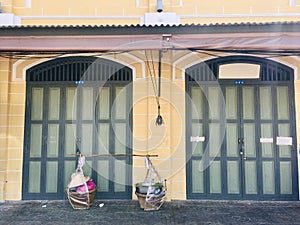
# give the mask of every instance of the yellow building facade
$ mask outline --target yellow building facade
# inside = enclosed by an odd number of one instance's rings
[[[300,83],[299,32],[300,0],[269,1],[214,1],[210,2],[175,0],[157,1],[152,0],[120,1],[111,2],[91,0],[84,5],[80,2],[68,1],[43,2],[35,0],[5,0],[1,2],[0,25],[0,201],[31,199],[64,199],[66,186],[71,173],[75,170],[77,149],[86,157],[85,172],[96,181],[98,188],[97,198],[136,199],[134,184],[145,179],[144,157],[134,156],[105,157],[100,154],[159,155],[150,159],[162,178],[167,180],[167,200],[211,199],[299,200],[298,170],[300,119]],[[162,116],[163,124],[159,127],[155,123],[158,114]]]

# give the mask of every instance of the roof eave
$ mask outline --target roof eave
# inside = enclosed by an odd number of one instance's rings
[[[300,32],[300,22],[275,22],[273,23],[249,23],[227,24],[216,24],[198,25],[200,24],[180,25],[166,26],[162,25],[158,26],[132,25],[124,26],[16,26],[0,27],[0,36],[60,36],[101,35],[119,35],[138,34],[142,35],[159,34],[203,34],[236,33],[265,33],[288,32]]]

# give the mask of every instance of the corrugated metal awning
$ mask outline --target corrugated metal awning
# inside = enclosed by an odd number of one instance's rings
[[[236,24],[187,25],[171,26],[75,26],[40,26],[0,27],[0,51],[26,51],[31,52],[42,51],[46,52],[57,51],[80,51],[85,52],[96,51],[137,50],[170,48],[173,49],[184,49],[223,50],[247,50],[300,51],[300,23],[294,23]]]

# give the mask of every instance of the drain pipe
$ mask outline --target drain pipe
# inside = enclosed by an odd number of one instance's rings
[[[162,0],[157,0],[157,12],[159,12],[159,13],[163,11]]]

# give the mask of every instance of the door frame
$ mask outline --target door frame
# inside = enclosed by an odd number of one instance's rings
[[[40,200],[61,199],[65,199],[65,187],[58,182],[64,182],[64,160],[68,159],[73,161],[75,166],[77,162],[76,157],[69,157],[64,156],[63,144],[65,139],[64,132],[65,127],[60,124],[66,124],[63,114],[64,105],[64,101],[60,101],[59,132],[59,140],[58,155],[56,159],[58,163],[58,173],[57,177],[58,181],[57,188],[57,192],[53,193],[46,193],[46,186],[45,182],[40,182],[40,192],[36,193],[32,193],[28,191],[29,183],[29,165],[30,161],[36,161],[41,162],[42,167],[40,177],[41,181],[46,179],[46,166],[47,158],[45,150],[46,141],[42,141],[41,152],[41,157],[36,158],[30,158],[30,125],[32,124],[31,117],[31,91],[33,87],[41,87],[47,89],[50,87],[60,87],[61,99],[65,98],[66,91],[66,87],[77,87],[82,83],[77,81],[84,79],[86,84],[90,83],[91,87],[95,87],[94,82],[97,81],[98,86],[101,81],[103,85],[118,86],[124,87],[133,81],[132,70],[128,67],[110,60],[89,56],[75,56],[73,57],[66,57],[53,59],[34,66],[26,71],[26,99],[25,118],[24,139],[22,193],[22,199],[27,200],[32,200],[36,199]],[[132,199],[132,170],[131,166],[126,166],[127,171],[126,175],[128,179],[126,182],[131,185],[126,185],[126,193],[118,196],[105,196],[109,198]],[[129,120],[126,124],[126,133],[130,134],[132,129],[132,109],[128,107]],[[132,149],[132,135],[125,135],[127,144],[126,152],[131,153]],[[48,91],[44,92],[43,101],[44,109],[43,113],[48,112]],[[132,84],[128,90],[130,96],[126,95],[127,105],[132,107]],[[42,121],[43,135],[48,133],[45,124],[49,124],[49,122]],[[127,156],[126,165],[132,165],[132,158]],[[95,181],[96,171],[92,171],[92,177]],[[105,198],[102,195],[97,193],[96,197]],[[105,74],[113,74],[109,78]],[[74,148],[74,155],[76,151]],[[89,67],[93,65],[91,69]]]
[[[296,128],[295,123],[290,122],[291,128],[291,135],[293,138],[293,144],[291,160],[292,164],[292,195],[282,195],[278,194],[274,195],[262,195],[262,184],[260,182],[262,174],[261,173],[262,161],[261,156],[257,154],[257,181],[258,193],[254,195],[245,195],[242,192],[238,195],[232,195],[224,193],[224,191],[227,187],[222,187],[222,194],[207,194],[207,192],[209,181],[209,175],[204,173],[204,177],[203,179],[208,181],[204,188],[205,188],[204,193],[192,193],[192,161],[190,137],[192,136],[191,129],[191,106],[188,97],[191,93],[191,87],[200,84],[206,86],[218,82],[222,88],[222,92],[225,85],[237,85],[236,81],[239,79],[218,80],[218,73],[219,65],[238,62],[259,64],[261,66],[259,79],[244,79],[247,83],[244,85],[263,86],[272,86],[272,90],[276,87],[282,85],[288,85],[289,89],[289,98],[291,103],[290,120],[288,121],[295,121],[295,107],[293,70],[285,65],[269,60],[256,57],[242,56],[230,56],[211,60],[192,66],[186,70],[186,91],[188,94],[186,98],[186,141],[187,173],[186,177],[187,193],[187,199],[240,199],[263,200],[298,200],[298,167],[296,143]],[[260,132],[256,131],[256,144],[257,146],[256,153],[260,150],[259,142]],[[209,78],[203,74],[203,76],[200,74],[208,70],[200,68],[204,65],[213,76],[209,76]],[[225,153],[221,153],[221,165],[226,160]],[[222,171],[222,179],[227,182],[226,171]],[[275,75],[269,72],[275,70],[279,68],[281,72]],[[275,180],[275,187],[278,191],[279,180]],[[244,191],[244,180],[241,181],[240,188]],[[279,174],[279,167],[275,165],[275,173]],[[274,162],[278,164],[278,157],[276,157]],[[276,127],[278,123],[274,122],[272,126]],[[255,123],[257,128],[258,121],[256,117]],[[200,72],[196,73],[197,67]],[[240,167],[244,164],[239,162]],[[278,128],[275,129],[278,135]],[[255,95],[255,100],[259,97]],[[226,144],[224,140],[222,145]],[[223,145],[221,149],[225,149]],[[279,149],[277,145],[275,149]],[[243,167],[239,170],[242,171]],[[242,109],[236,109],[240,111]],[[204,149],[206,144],[204,143]],[[258,91],[256,90],[256,95]],[[240,156],[240,161],[242,160]]]

